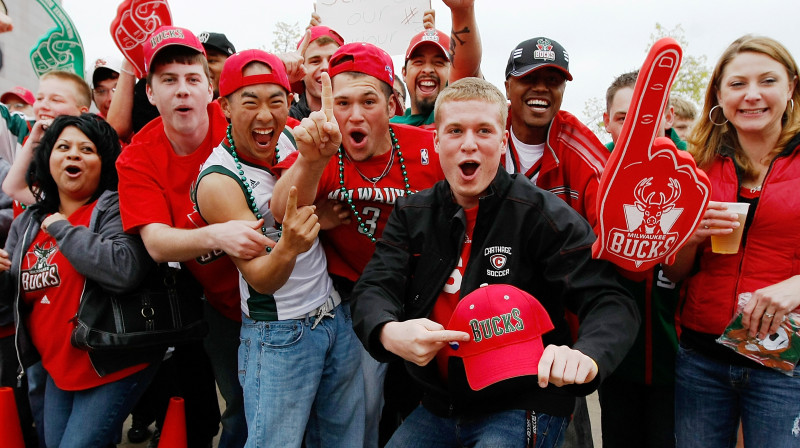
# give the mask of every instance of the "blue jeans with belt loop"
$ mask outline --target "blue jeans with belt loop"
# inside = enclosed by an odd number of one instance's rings
[[[349,305],[345,303],[334,307],[333,316],[317,320],[313,317],[275,321],[257,321],[243,315],[239,353],[239,378],[244,391],[245,411],[248,427],[247,447],[300,447],[305,432],[307,447],[326,446],[356,446],[364,442],[364,400],[363,379],[360,368],[361,346],[353,330]]]
[[[692,349],[680,346],[676,361],[675,418],[677,448],[733,448],[736,444],[739,419],[741,418],[746,447],[788,448],[800,446],[800,367],[795,368],[792,377],[770,369],[750,368],[716,361]]]

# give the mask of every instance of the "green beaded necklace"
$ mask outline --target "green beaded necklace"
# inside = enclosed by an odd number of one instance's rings
[[[344,175],[344,158],[343,149],[340,145],[338,152],[339,178],[340,191],[356,217],[358,224],[363,233],[369,238],[372,243],[377,243],[373,233],[368,232],[367,228],[355,206],[352,198],[349,194],[345,186]],[[398,160],[404,180],[406,195],[411,196],[413,194],[410,189],[408,174],[398,140],[393,130],[390,125],[389,130],[392,143],[392,152],[397,154]],[[394,157],[393,153],[390,157]]]
[[[228,151],[231,155],[235,164],[239,178],[245,187],[248,194],[247,200],[250,207],[257,219],[262,219],[263,216],[260,212],[256,203],[253,190],[249,185],[242,166],[237,154],[234,141],[231,132],[233,125],[229,124],[226,132],[226,136],[230,147]],[[277,146],[274,151],[276,163],[277,164],[279,160],[279,156]],[[262,234],[267,235],[266,225],[261,227]],[[271,253],[271,248],[267,246],[266,251]]]

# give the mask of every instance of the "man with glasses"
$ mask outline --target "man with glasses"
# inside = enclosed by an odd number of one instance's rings
[[[98,110],[98,114],[105,118],[108,113],[119,76],[121,65],[121,61],[111,57],[104,57],[96,60],[94,66],[91,78],[93,90],[93,100]]]

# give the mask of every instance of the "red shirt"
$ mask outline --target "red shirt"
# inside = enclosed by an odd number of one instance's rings
[[[397,198],[405,195],[405,183],[398,158],[393,150],[358,163],[358,170],[353,162],[343,156],[345,186],[366,228],[376,239],[380,237]],[[375,246],[353,217],[350,223],[324,232],[321,237],[326,253],[329,273],[356,281],[374,252]],[[411,193],[431,187],[444,177],[434,145],[432,132],[409,126],[392,124],[406,167]],[[319,183],[316,199],[327,198],[347,202],[340,189],[339,158],[335,154],[326,166]],[[393,164],[385,176],[374,184],[362,178],[360,171],[370,176],[382,173],[389,163],[390,157],[394,157]],[[297,157],[296,153],[277,166],[284,169],[291,165]]]
[[[209,130],[204,140],[194,152],[182,157],[175,153],[165,133],[161,117],[156,118],[142,129],[120,155],[116,164],[119,175],[120,212],[126,232],[138,232],[142,226],[153,223],[162,223],[176,228],[187,229],[202,227],[206,225],[194,208],[190,192],[202,165],[226,135],[227,121],[217,102],[213,102],[208,106]],[[241,314],[237,268],[223,251],[216,251],[184,263],[203,287],[207,299],[212,306],[231,320],[241,321]]]
[[[92,366],[87,352],[74,348],[70,342],[71,333],[75,327],[72,318],[77,312],[85,283],[85,276],[76,271],[69,261],[59,250],[54,238],[42,231],[34,239],[21,263],[21,291],[23,303],[32,310],[26,317],[26,326],[29,330],[32,341],[41,356],[43,365],[60,389],[73,391],[88,389],[112,382],[128,376],[145,368],[147,364],[140,364],[100,377]],[[77,209],[68,219],[73,226],[88,226],[96,201]]]
[[[472,238],[478,212],[478,206],[469,209],[465,209],[466,221],[465,238],[463,244],[460,258],[458,263],[445,285],[436,302],[430,316],[431,320],[440,324],[445,327],[447,326],[457,305],[461,298],[461,286],[465,268],[469,261],[472,244]],[[448,380],[448,360],[452,353],[449,347],[446,346],[436,354],[436,359],[442,379]]]

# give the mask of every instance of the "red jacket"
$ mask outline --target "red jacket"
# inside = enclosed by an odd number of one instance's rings
[[[681,313],[681,323],[685,328],[704,333],[721,334],[736,312],[737,297],[740,293],[749,292],[780,282],[800,273],[800,232],[796,229],[800,220],[800,197],[797,193],[800,189],[800,133],[787,145],[787,149],[772,162],[764,181],[752,223],[744,232],[742,246],[736,255],[715,254],[711,251],[709,239],[699,247],[699,271],[688,280],[686,302]],[[712,184],[711,200],[717,201],[736,202],[740,185],[732,157],[719,156],[706,172]]]
[[[546,147],[542,157],[538,177],[535,184],[539,187],[550,191],[558,196],[590,222],[596,233],[598,221],[596,212],[597,190],[602,170],[608,159],[609,153],[592,131],[571,114],[565,111],[559,111],[551,122],[546,141]],[[509,147],[505,157],[501,162],[509,173],[519,172],[516,151],[509,136]],[[511,131],[510,117],[506,128]]]

